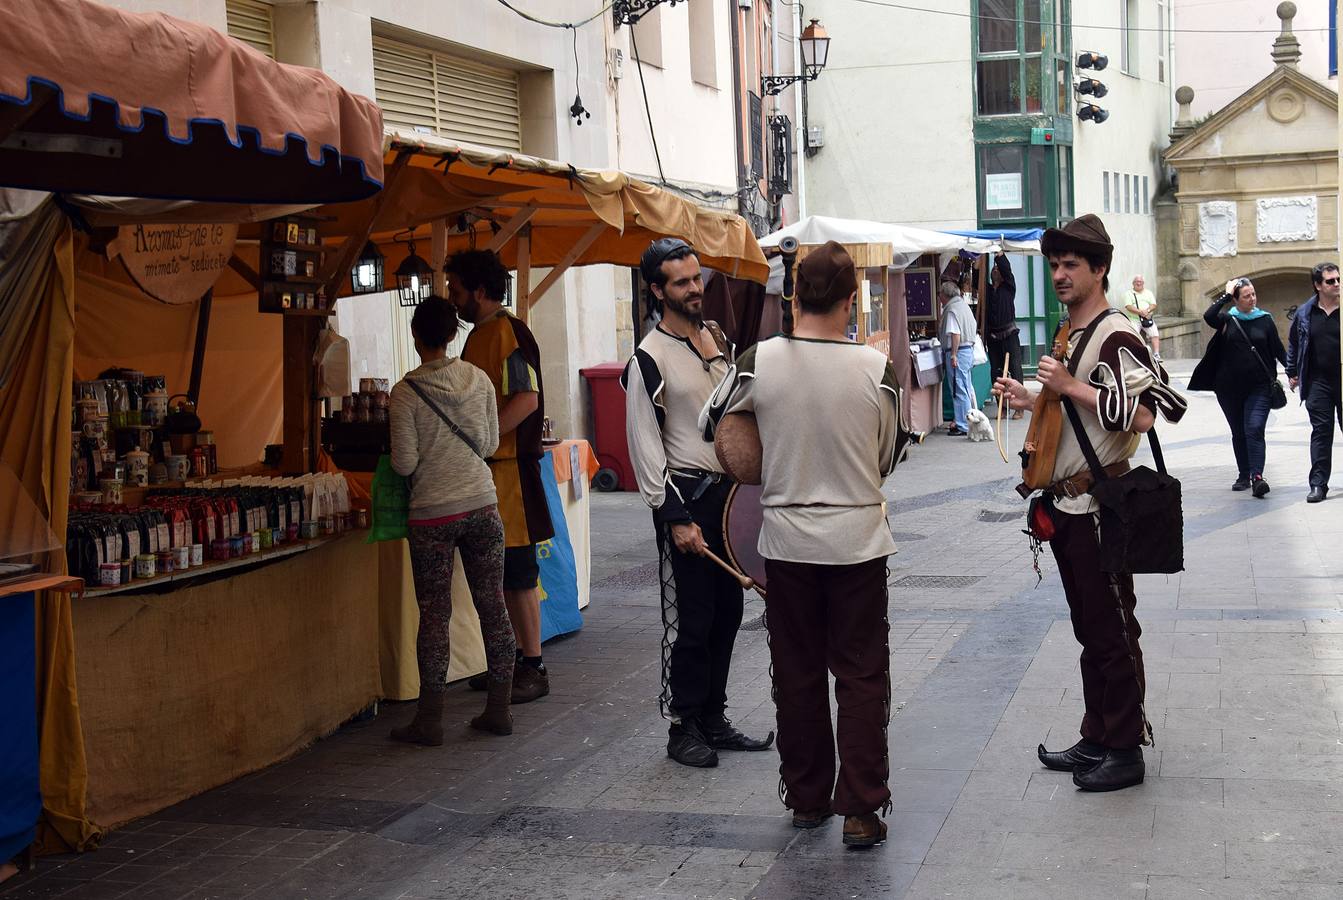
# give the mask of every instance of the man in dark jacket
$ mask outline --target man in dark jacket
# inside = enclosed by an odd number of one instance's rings
[[[1312,269],[1312,281],[1316,293],[1299,307],[1291,318],[1286,370],[1291,388],[1298,389],[1312,424],[1308,503],[1315,503],[1326,499],[1330,477],[1334,421],[1343,426],[1343,391],[1340,384],[1340,329],[1338,312],[1340,303],[1340,269],[1336,263],[1322,262]]]
[[[990,286],[987,292],[987,351],[993,378],[1003,377],[1005,364],[1009,366],[1008,375],[1019,382],[1023,380],[1019,331],[1015,318],[1015,302],[1016,286],[1013,273],[1005,255],[999,254],[995,258],[990,277]],[[1012,419],[1020,419],[1025,414],[1019,410],[1012,413]]]

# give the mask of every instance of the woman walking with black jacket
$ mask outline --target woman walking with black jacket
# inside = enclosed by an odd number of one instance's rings
[[[1231,428],[1233,449],[1238,467],[1238,477],[1232,487],[1235,492],[1250,489],[1256,498],[1263,498],[1271,489],[1263,477],[1266,453],[1265,426],[1272,403],[1272,384],[1277,378],[1277,363],[1286,364],[1286,354],[1272,316],[1258,307],[1254,286],[1248,278],[1239,278],[1227,283],[1227,292],[1214,302],[1204,314],[1204,319],[1215,331],[1203,358],[1195,369],[1189,384],[1190,390],[1213,390]]]

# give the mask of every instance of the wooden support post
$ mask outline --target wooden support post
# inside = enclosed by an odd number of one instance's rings
[[[485,249],[496,253],[506,245],[508,241],[528,224],[537,211],[537,207],[533,205],[526,205],[519,209],[501,228],[499,232],[495,234]]]
[[[515,304],[516,314],[526,324],[529,311],[531,295],[530,286],[531,262],[530,257],[531,227],[526,225],[518,236],[517,247],[517,293]]]
[[[986,323],[987,319],[987,291],[989,274],[991,270],[989,264],[992,253],[983,253],[978,257],[977,264],[979,271],[978,308],[978,328],[987,345]]]
[[[529,296],[529,304],[533,304],[543,296],[581,256],[596,240],[608,226],[604,223],[598,223],[591,226],[587,232],[573,245],[565,256],[547,275],[537,287]]]
[[[317,440],[312,424],[316,404],[315,395],[315,373],[313,361],[319,324],[318,318],[307,316],[283,316],[283,444],[282,471],[286,474],[302,474],[312,470],[316,455]]]
[[[445,264],[447,252],[448,228],[446,219],[439,219],[431,223],[431,245],[429,262],[434,271],[432,278],[434,293],[442,298],[447,296]]]
[[[212,288],[206,290],[199,301],[195,341],[188,393],[193,404],[199,405],[200,390],[212,305]]]

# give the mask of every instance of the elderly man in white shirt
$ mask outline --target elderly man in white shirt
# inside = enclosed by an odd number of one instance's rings
[[[977,330],[974,314],[957,285],[949,281],[942,283],[940,290],[943,304],[939,335],[943,350],[946,376],[951,385],[953,402],[953,423],[948,430],[948,436],[967,435],[969,430],[967,416],[972,404],[973,391],[972,378],[974,341]]]

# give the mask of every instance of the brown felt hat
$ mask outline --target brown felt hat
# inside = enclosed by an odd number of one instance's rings
[[[1041,253],[1046,256],[1071,251],[1084,251],[1091,254],[1099,254],[1103,256],[1106,267],[1111,264],[1114,248],[1102,220],[1094,214],[1087,213],[1069,222],[1061,228],[1052,228],[1044,231],[1041,241]]]
[[[852,258],[842,245],[834,241],[829,241],[808,254],[797,267],[797,295],[799,302],[811,307],[830,307],[854,294],[858,287],[856,270]]]

